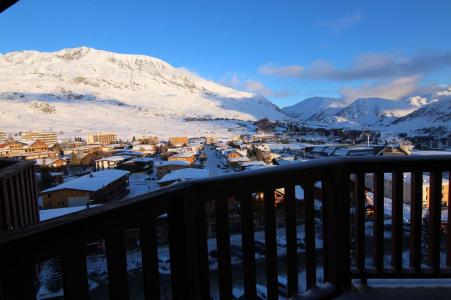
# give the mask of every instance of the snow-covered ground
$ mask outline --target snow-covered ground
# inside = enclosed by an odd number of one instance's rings
[[[2,76],[0,83],[0,121],[2,131],[12,133],[32,129],[41,129],[57,131],[60,136],[82,136],[94,131],[116,131],[120,137],[127,137],[150,134],[165,137],[176,135],[205,136],[213,133],[224,136],[248,131],[248,126],[240,121],[253,121],[266,117],[274,120],[289,119],[275,105],[263,97],[246,92],[241,92],[204,79],[182,68],[176,68],[156,58],[140,55],[126,55],[82,47],[54,52],[22,51],[0,55],[0,72]],[[186,121],[187,118],[191,120],[203,120],[222,119],[217,121]]]

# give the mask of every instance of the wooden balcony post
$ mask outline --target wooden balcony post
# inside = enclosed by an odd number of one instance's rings
[[[169,220],[170,257],[171,269],[171,275],[173,299],[210,299],[209,271],[208,260],[208,247],[206,238],[205,205],[201,198],[200,193],[196,193],[192,190],[186,192],[179,198],[172,199],[171,207],[168,214]]]
[[[325,275],[325,281],[334,284],[338,291],[348,290],[351,286],[350,257],[350,216],[349,212],[350,208],[350,196],[349,185],[350,187],[349,175],[342,168],[338,168],[331,177],[323,182],[324,188],[324,196],[323,200],[324,214],[324,227],[327,227],[324,238],[327,248],[324,249],[325,253],[325,259],[324,264],[327,271]]]

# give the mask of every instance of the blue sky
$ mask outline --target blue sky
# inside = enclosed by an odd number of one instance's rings
[[[451,1],[279,1],[215,0],[195,1],[79,0],[23,0],[0,15],[0,53],[30,49],[49,51],[72,47],[85,46],[122,53],[144,54],[160,58],[177,67],[184,67],[214,81],[262,94],[280,106],[287,106],[310,96],[330,96],[348,99],[373,96],[398,98],[430,85],[451,83]]]

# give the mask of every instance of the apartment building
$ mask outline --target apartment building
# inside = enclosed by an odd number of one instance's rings
[[[44,142],[49,146],[50,146],[57,143],[57,134],[56,132],[46,131],[30,131],[26,132],[22,132],[21,135],[21,139],[25,141],[37,141],[39,140]]]
[[[87,136],[87,144],[109,144],[116,143],[117,141],[117,134],[115,133],[101,132],[97,133],[94,133]]]

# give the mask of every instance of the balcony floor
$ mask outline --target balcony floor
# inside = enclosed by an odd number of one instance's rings
[[[346,299],[375,299],[394,300],[405,299],[414,300],[427,299],[429,298],[434,300],[451,299],[451,280],[443,280],[441,279],[435,282],[431,281],[408,281],[404,284],[399,282],[394,281],[390,282],[386,281],[373,283],[369,282],[367,286],[361,285],[355,281],[353,284],[353,291],[347,292],[336,299],[348,300]]]

